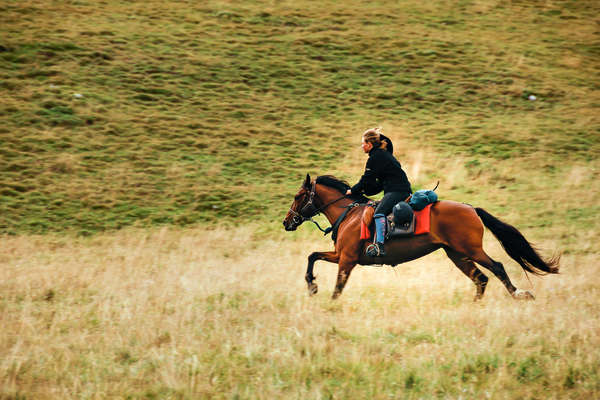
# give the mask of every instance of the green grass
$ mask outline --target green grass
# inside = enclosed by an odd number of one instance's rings
[[[401,155],[425,145],[444,158],[460,156],[476,167],[496,164],[500,160],[529,163],[532,157],[554,170],[526,176],[551,182],[575,164],[596,161],[600,152],[598,114],[598,54],[596,19],[600,8],[594,1],[552,3],[477,1],[441,2],[303,2],[274,4],[269,2],[125,2],[109,0],[101,5],[94,2],[5,2],[0,7],[0,185],[0,233],[72,232],[86,235],[131,225],[236,223],[240,220],[279,221],[303,175],[332,173],[354,181],[361,172],[339,171],[363,130],[378,123],[401,128]],[[444,198],[459,197],[470,187],[464,186],[445,191]],[[526,194],[508,194],[514,202]]]

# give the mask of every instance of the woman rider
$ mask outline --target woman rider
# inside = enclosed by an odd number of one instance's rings
[[[391,140],[383,135],[379,128],[373,128],[364,132],[362,136],[362,150],[369,155],[364,173],[359,182],[347,191],[346,195],[359,194],[375,195],[383,189],[384,195],[375,210],[374,216],[376,228],[376,236],[375,245],[367,247],[367,256],[385,256],[384,242],[386,223],[385,218],[397,203],[406,200],[412,192],[406,173],[402,170],[401,165],[392,154],[393,150]]]

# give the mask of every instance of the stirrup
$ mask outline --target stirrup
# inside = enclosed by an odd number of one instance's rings
[[[378,257],[385,256],[386,254],[384,248],[383,243],[373,243],[375,244],[370,244],[367,248],[365,252],[366,255],[370,257]]]

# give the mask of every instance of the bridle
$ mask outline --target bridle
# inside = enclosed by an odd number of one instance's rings
[[[331,205],[347,197],[345,194],[340,197],[333,200],[320,207],[316,206],[314,199],[316,192],[316,182],[313,182],[311,189],[308,196],[308,201],[302,206],[298,212],[290,208],[289,212],[292,214],[292,221],[297,227],[304,222],[307,221],[313,222],[318,228],[320,230],[326,234],[330,232],[332,228],[322,229],[317,222],[312,219],[315,216],[319,214],[326,209]]]

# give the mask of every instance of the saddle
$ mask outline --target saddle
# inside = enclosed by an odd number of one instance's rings
[[[386,218],[386,234],[385,239],[388,240],[393,238],[406,237],[428,233],[430,230],[430,211],[433,203],[429,204],[419,211],[414,211],[407,201],[398,203],[390,214]],[[368,240],[372,239],[371,232],[371,227],[374,223],[373,215],[377,203],[370,201],[363,212],[361,220],[361,239]]]
[[[400,202],[394,206],[391,214],[386,217],[386,239],[394,237],[410,236],[414,234],[415,230],[415,214],[410,205],[406,202]]]

